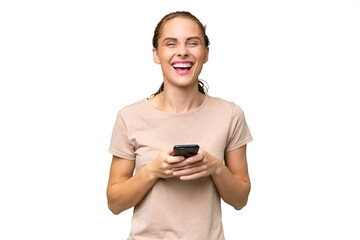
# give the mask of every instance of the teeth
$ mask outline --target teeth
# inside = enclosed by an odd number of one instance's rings
[[[173,67],[178,68],[188,68],[192,67],[192,63],[175,63],[174,65],[173,63]]]

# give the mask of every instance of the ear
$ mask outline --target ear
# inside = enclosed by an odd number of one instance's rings
[[[160,60],[156,49],[154,47],[153,50],[153,61],[158,64],[160,64]]]
[[[206,50],[206,54],[204,62],[205,64],[208,60],[209,54],[209,47],[207,47]]]

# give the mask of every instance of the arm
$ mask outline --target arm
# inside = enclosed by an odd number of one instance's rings
[[[214,182],[220,195],[225,202],[233,206],[237,210],[242,209],[247,203],[248,198],[250,191],[251,186],[248,171],[246,155],[246,145],[230,152],[226,152],[225,157],[225,162],[226,166],[221,164],[212,176]]]
[[[180,176],[180,180],[192,180],[206,176],[211,176],[221,198],[227,203],[233,206],[237,210],[239,210],[247,204],[248,197],[250,190],[250,182],[247,165],[246,154],[246,144],[240,148],[225,153],[225,166],[220,160],[201,149],[199,150],[199,154],[193,157],[191,157],[185,160],[188,164],[187,166],[180,168],[174,170],[174,176]]]
[[[109,180],[107,189],[108,207],[114,214],[118,214],[123,211],[134,206],[139,202],[140,202],[145,195],[151,188],[157,179],[154,175],[149,173],[149,171],[146,165],[142,168],[132,177],[135,166],[135,161],[127,160],[114,156],[113,157],[110,172]]]
[[[156,158],[145,165],[133,176],[133,172],[135,167],[135,161],[131,160],[127,160],[114,156],[112,161],[109,180],[107,189],[108,207],[114,214],[118,214],[123,211],[134,206],[139,203],[156,182],[158,178],[168,178],[173,177],[173,172],[171,168],[185,165],[184,161],[184,157],[176,156],[171,156],[172,152],[172,149],[162,151]]]

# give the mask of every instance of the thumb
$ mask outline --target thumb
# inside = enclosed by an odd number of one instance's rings
[[[168,155],[172,156],[173,152],[173,148],[169,148],[166,150],[165,151],[167,154]]]

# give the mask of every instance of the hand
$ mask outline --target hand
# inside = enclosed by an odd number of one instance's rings
[[[172,169],[174,176],[179,176],[181,180],[192,180],[211,175],[218,173],[223,164],[220,160],[206,152],[204,149],[200,148],[198,154],[194,156],[188,158],[183,161],[187,164],[180,167],[176,167]]]
[[[184,167],[184,166],[188,164],[184,161],[186,159],[182,156],[172,156],[173,150],[174,149],[167,149],[159,154],[156,158],[147,164],[147,166],[151,173],[157,178],[167,178],[174,177],[172,168],[173,169]]]

